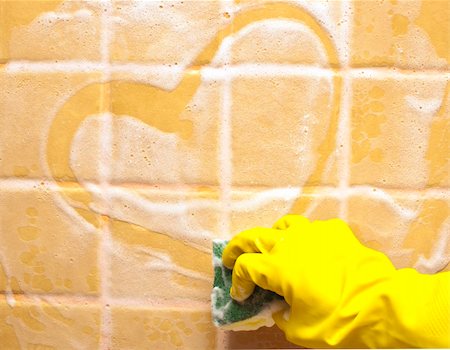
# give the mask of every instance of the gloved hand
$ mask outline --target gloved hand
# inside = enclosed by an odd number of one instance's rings
[[[385,255],[362,245],[344,222],[338,219],[310,222],[304,216],[288,215],[279,220],[272,228],[256,228],[240,233],[231,240],[223,252],[223,265],[233,269],[231,296],[238,301],[243,301],[251,294],[256,284],[265,289],[273,291],[284,297],[290,308],[287,312],[279,312],[273,316],[276,323],[285,333],[288,340],[299,345],[316,348],[333,347],[450,347],[450,293],[450,272],[431,275],[423,275],[412,269],[396,269]]]

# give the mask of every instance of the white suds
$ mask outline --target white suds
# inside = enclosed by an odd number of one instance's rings
[[[421,255],[419,257],[417,262],[414,266],[417,270],[423,273],[435,273],[443,269],[446,265],[450,263],[450,253],[448,249],[449,245],[450,237],[450,219],[448,218],[442,225],[436,242],[428,259]]]

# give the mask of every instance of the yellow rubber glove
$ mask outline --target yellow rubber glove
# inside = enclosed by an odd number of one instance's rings
[[[223,265],[233,269],[231,296],[238,301],[243,301],[251,294],[256,284],[283,296],[291,308],[286,312],[280,312],[274,315],[275,322],[285,333],[287,339],[293,343],[312,348],[339,347],[370,347],[374,348],[421,347],[450,347],[450,271],[431,275],[420,274],[414,269],[396,269],[385,255],[362,245],[344,222],[338,219],[310,222],[304,216],[288,215],[279,220],[273,228],[257,228],[242,232],[232,239],[223,252]]]

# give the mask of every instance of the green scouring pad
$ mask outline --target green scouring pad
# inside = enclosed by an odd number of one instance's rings
[[[211,299],[212,301],[212,314],[215,325],[221,328],[233,330],[254,330],[264,326],[271,327],[274,323],[272,316],[273,313],[287,307],[287,305],[282,297],[273,292],[265,290],[257,286],[251,296],[243,302],[238,302],[232,299],[229,292],[232,284],[232,270],[226,268],[222,263],[222,253],[228,241],[224,240],[213,240],[213,247],[214,282]]]

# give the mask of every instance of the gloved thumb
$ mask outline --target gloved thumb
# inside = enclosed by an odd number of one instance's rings
[[[239,256],[234,266],[232,276],[232,286],[230,292],[232,298],[238,301],[242,301],[248,298],[253,292],[256,285],[264,289],[270,290],[280,294],[281,290],[269,279],[269,276],[273,276],[274,265],[272,260],[269,255],[258,253],[246,253]]]
[[[289,324],[290,308],[286,308],[276,312],[272,315],[273,320],[274,320],[276,325],[283,331],[284,331],[285,333],[288,328]]]

